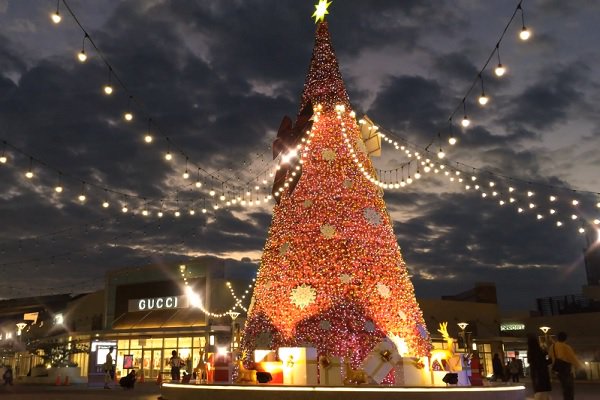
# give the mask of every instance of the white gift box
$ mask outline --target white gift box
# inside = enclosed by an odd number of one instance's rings
[[[393,342],[386,338],[375,347],[367,357],[363,363],[363,370],[379,385],[392,370],[394,366],[400,359],[400,357]]]
[[[279,358],[283,364],[283,383],[287,385],[301,385],[316,386],[318,382],[317,349],[308,347],[281,347],[278,351]]]
[[[319,384],[322,386],[343,386],[342,373],[342,365],[340,357],[328,357],[322,356],[319,361]]]
[[[432,380],[431,376],[424,366],[420,367],[417,366],[417,359],[410,357],[402,357],[396,364],[394,368],[394,379],[395,377],[394,386],[417,386],[430,385],[432,384]]]

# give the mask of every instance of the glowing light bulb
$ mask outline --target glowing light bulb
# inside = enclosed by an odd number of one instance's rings
[[[500,77],[504,76],[506,72],[506,69],[500,62],[495,69],[494,71],[496,75],[496,76]]]
[[[477,177],[476,176],[472,176],[471,179],[472,181],[476,181],[477,179]]]
[[[556,213],[556,210],[555,209],[550,209],[549,211],[551,215],[552,213],[552,215]]]
[[[146,134],[144,138],[144,141],[147,143],[152,143],[153,139],[153,138],[150,134]]]
[[[133,118],[133,114],[130,112],[125,112],[124,115],[124,119],[127,121],[131,121]]]
[[[518,213],[522,213],[524,211],[520,206],[518,209]]]
[[[527,41],[531,36],[531,32],[526,28],[528,27],[523,26],[522,29],[519,34],[519,38],[523,41]]]
[[[441,150],[437,153],[437,155],[439,159],[443,159],[445,156],[445,152],[444,154],[443,150],[439,149]]]
[[[451,145],[455,145],[457,143],[457,139],[453,136],[451,136],[448,141],[449,141],[450,146]]]
[[[195,184],[195,185],[197,188],[201,188],[202,187],[202,183],[199,181],[198,180]]]
[[[411,184],[413,181],[414,180],[410,177],[408,177],[406,182],[408,183],[406,184]]]
[[[414,176],[415,176],[415,180],[416,178],[417,180],[421,178],[421,176],[420,172],[416,172]]]
[[[61,22],[62,18],[60,15],[58,9],[56,12],[51,15],[51,20],[52,18],[53,23],[57,24]]]
[[[174,215],[176,216],[174,217],[180,217],[180,215],[181,215],[179,211],[175,211]]]
[[[225,201],[226,197],[223,195],[222,195],[219,197],[220,201]]]
[[[172,160],[172,154],[169,152],[168,151],[165,155],[165,160],[169,161]]]
[[[113,92],[113,88],[110,84],[106,84],[103,89],[105,94],[107,95],[111,95]]]
[[[600,225],[600,219],[594,219],[593,222],[595,225]]]
[[[187,170],[182,174],[183,179],[184,178],[185,179],[189,179],[189,174]]]
[[[104,208],[108,208],[109,206],[109,202],[105,201],[102,203],[102,207]]]
[[[62,193],[63,189],[63,187],[59,185],[57,185],[54,189],[55,192],[58,193]]]
[[[215,192],[216,191],[212,190],[209,192],[207,193],[210,194],[212,196],[216,195],[215,194]]]
[[[125,213],[129,212],[128,211],[128,210],[127,206],[123,206],[122,208],[122,212]]]
[[[483,106],[484,106],[488,103],[489,99],[483,92],[478,99],[479,104]]]
[[[491,181],[490,180],[489,185],[490,187],[494,187],[495,186],[495,182]]]
[[[27,177],[25,178],[32,179],[34,175],[32,171],[27,171],[25,175]]]
[[[162,218],[164,214],[163,213],[162,211],[159,211],[157,214],[158,217],[161,218]]]
[[[515,191],[514,187],[509,187],[509,192],[511,192],[511,193]]]
[[[500,200],[499,202],[499,206],[500,204],[501,206],[505,204],[506,203],[502,200]]]
[[[5,164],[7,161],[7,157],[3,155],[4,156],[0,156],[0,163]]]
[[[195,210],[191,209],[189,212],[189,213],[191,216],[195,215]]]
[[[201,210],[203,214],[206,214],[207,213],[207,209],[205,208],[204,208]]]
[[[78,196],[78,200],[81,202],[85,202],[86,198],[87,197],[83,194],[81,194]]]
[[[597,208],[600,208],[600,203],[599,201],[596,205]],[[1,163],[1,158],[0,161]]]
[[[533,203],[529,203],[529,208],[532,209],[536,207],[537,206]]]
[[[578,216],[574,214],[572,214],[571,217],[572,220],[574,220],[578,219]]]
[[[540,220],[544,217],[540,214],[537,214],[537,219]]]
[[[142,212],[143,217],[144,216],[148,216],[149,214],[148,210],[144,209]]]
[[[77,57],[79,61],[83,63],[84,62],[87,60],[87,53],[86,55],[85,50],[81,50],[78,54]]]
[[[580,227],[578,231],[579,231],[580,235],[581,234],[585,233],[585,229],[582,227]]]
[[[573,206],[577,206],[579,203],[579,201],[577,200],[573,200],[572,203]]]
[[[464,128],[465,128],[469,127],[470,123],[470,121],[466,114],[462,119],[461,124]]]
[[[561,227],[563,225],[561,221],[557,221],[556,224],[557,227]]]
[[[556,201],[557,198],[553,195],[552,194],[549,198],[550,201],[552,202]]]

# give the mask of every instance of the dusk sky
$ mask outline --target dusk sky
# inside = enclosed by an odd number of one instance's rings
[[[313,45],[315,25],[311,17],[315,2],[307,0],[199,1],[130,0],[124,1],[66,1],[116,73],[110,77],[115,91],[110,97],[102,92],[109,70],[89,41],[85,42],[87,62],[77,61],[84,34],[60,1],[61,24],[50,21],[57,1],[0,0],[0,150],[8,159],[0,168],[0,299],[102,289],[105,271],[117,268],[176,262],[204,255],[258,263],[270,223],[272,202],[258,206],[211,208],[223,190],[228,197],[248,189],[262,200],[272,185],[271,145],[283,115],[296,115]],[[600,2],[588,0],[524,0],[525,23],[533,32],[529,42],[518,40],[521,21],[519,13],[500,44],[501,59],[508,72],[502,79],[493,76],[496,55],[483,73],[485,92],[491,99],[484,109],[478,105],[479,83],[465,101],[471,125],[466,131],[458,125],[463,116],[461,101],[489,55],[519,1],[429,0],[381,1],[337,0],[330,5],[327,21],[350,99],[358,117],[366,114],[378,125],[423,149],[441,132],[431,147],[434,157],[441,143],[449,166],[460,168],[465,179],[475,172],[488,197],[433,172],[403,189],[386,190],[384,198],[394,222],[394,229],[419,298],[434,298],[467,290],[477,282],[496,282],[500,306],[507,309],[533,309],[537,297],[580,293],[585,277],[582,251],[587,239],[577,231],[583,225],[591,242],[597,239],[600,198],[600,77],[599,73]],[[385,142],[382,157],[373,159],[377,169],[394,171],[409,159]],[[459,105],[453,130],[460,142],[452,148],[447,144],[449,115]],[[143,143],[150,117],[154,143]],[[132,94],[133,122],[123,121]],[[500,206],[498,200],[514,196],[516,203]],[[498,196],[493,196],[488,181],[494,181]],[[33,179],[25,178],[31,159]],[[59,194],[53,189],[60,180],[64,190]],[[183,179],[187,159],[190,180]],[[77,199],[83,190],[87,198],[83,204]],[[203,187],[194,186],[199,173]],[[142,216],[145,207],[154,215]]]

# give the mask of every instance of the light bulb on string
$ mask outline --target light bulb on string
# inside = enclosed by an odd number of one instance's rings
[[[57,184],[54,189],[56,193],[61,193],[63,192],[63,188],[61,183],[62,179],[61,180],[62,174],[59,172],[58,180]]]
[[[165,155],[165,160],[170,161],[172,160],[172,155],[170,151],[168,151]]]
[[[60,15],[59,10],[60,0],[57,0],[57,6],[56,11],[52,14],[51,15],[51,19],[54,24],[58,24],[61,22],[62,18]]]
[[[196,188],[200,188],[202,187],[202,183],[200,179],[200,168],[198,168],[198,176],[195,184]]]
[[[34,175],[33,172],[32,167],[33,159],[30,157],[29,169],[28,170],[25,174],[25,177],[28,179],[32,179]]]
[[[110,95],[113,93],[112,80],[112,67],[109,67],[108,74],[108,80],[106,84],[105,84],[103,88],[104,92],[106,95]]]
[[[144,141],[148,144],[152,143],[153,141],[153,137],[151,133],[151,127],[152,121],[150,117],[148,120],[148,129],[144,137]]]
[[[454,135],[453,133],[452,124],[452,117],[450,117],[449,120],[449,137],[448,141],[450,145],[454,146],[457,142],[457,140]]]
[[[127,213],[128,212],[128,208],[126,204],[125,203],[122,207],[121,211],[124,213]]]
[[[584,234],[585,232],[585,228],[581,227],[580,227],[578,231],[579,231],[580,234]]]
[[[464,116],[461,122],[461,125],[465,128],[469,127],[470,123],[470,121],[466,113],[466,102],[464,97],[462,102],[463,104],[463,106]]]
[[[486,95],[484,90],[483,81],[481,74],[479,74],[479,76],[481,84],[481,93],[478,99],[478,101],[481,106],[485,106],[488,103],[489,99]]]
[[[80,52],[77,55],[78,60],[82,63],[87,61],[88,56],[87,55],[85,51],[85,40],[90,38],[86,32],[82,41],[82,48]]]
[[[133,96],[130,95],[128,99],[128,103],[127,110],[124,114],[123,116],[126,121],[128,121],[128,122],[133,120],[133,114],[131,111],[131,101]]]
[[[522,23],[522,28],[519,34],[519,37],[522,41],[526,41],[531,37],[531,33],[525,25],[524,16],[524,11],[520,2],[517,8],[521,11]]]
[[[185,162],[185,170],[183,174],[182,175],[183,179],[189,179],[188,164],[188,157],[186,157]]]
[[[556,196],[552,195],[549,197],[549,199],[552,203],[553,202],[557,200]]]
[[[78,197],[78,200],[82,203],[86,201],[85,190],[85,182],[82,182],[81,192],[80,193]]]
[[[506,71],[506,67],[501,63],[499,47],[499,41],[496,46],[496,52],[498,60],[498,64],[496,67],[494,71],[497,77],[501,77],[505,75]]]

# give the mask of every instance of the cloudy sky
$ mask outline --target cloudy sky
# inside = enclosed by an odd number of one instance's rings
[[[98,53],[86,39],[87,63],[77,62],[84,34],[61,3],[62,22],[55,26],[48,17],[56,8],[56,1],[0,0],[0,138],[8,162],[0,167],[0,297],[6,298],[100,288],[107,269],[178,261],[205,254],[238,260],[259,260],[271,217],[271,205],[212,209],[211,189],[233,196],[259,185],[258,198],[264,198],[263,181],[274,166],[269,148],[283,115],[296,113],[314,41],[313,1],[93,1],[71,0],[67,2],[115,72],[111,79],[116,91],[109,97],[101,92],[109,74]],[[600,5],[593,1],[532,0],[524,2],[526,24],[534,31],[530,42],[519,42],[520,17],[511,25],[499,48],[508,72],[501,80],[492,76],[495,57],[482,75],[490,103],[483,109],[477,106],[478,85],[465,102],[473,124],[466,132],[454,126],[460,144],[451,150],[446,143],[449,116],[458,105],[494,47],[518,1],[510,0],[400,1],[334,1],[327,21],[353,106],[359,115],[368,114],[378,125],[423,148],[441,131],[449,164],[460,167],[465,177],[475,170],[489,197],[439,175],[427,175],[406,189],[385,191],[396,233],[419,297],[437,297],[471,288],[476,281],[496,282],[501,305],[506,308],[533,309],[535,297],[579,293],[586,279],[581,251],[587,242],[577,229],[584,225],[592,242],[597,234],[587,222],[600,217],[596,203],[600,201],[600,152],[600,77],[597,72]],[[376,168],[393,171],[408,160],[392,146],[383,146],[383,156],[375,160]],[[499,206],[499,198],[509,199],[508,186],[516,187],[516,204]],[[143,140],[150,119],[155,142],[148,146]],[[131,107],[135,119],[125,123],[121,114]],[[494,198],[486,183],[492,179],[500,195]],[[155,214],[151,219],[140,215],[145,206]],[[65,190],[58,195],[53,188],[60,181]],[[31,163],[34,179],[23,177]],[[190,180],[182,179],[187,159]],[[76,199],[83,190],[87,198],[83,205]],[[169,163],[163,159],[168,151],[175,157]],[[581,201],[576,209],[569,204],[573,198]],[[199,176],[203,186],[199,190],[194,183]],[[111,204],[105,211],[100,204],[106,200]],[[155,217],[162,206],[164,218]],[[454,119],[462,119],[462,107]],[[559,199],[550,205],[549,195]]]

